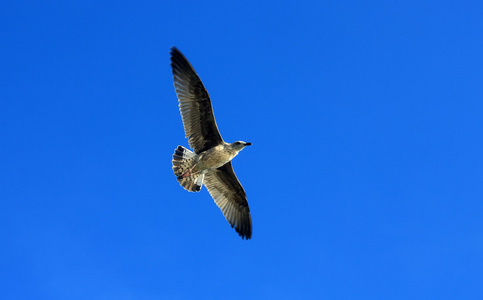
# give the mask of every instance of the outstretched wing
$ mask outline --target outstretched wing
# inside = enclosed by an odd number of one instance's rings
[[[252,234],[252,230],[251,217],[245,191],[238,180],[234,172],[231,162],[229,162],[222,167],[206,173],[204,183],[210,194],[220,209],[231,226],[235,228],[236,232],[243,238],[250,239]]]
[[[216,124],[210,98],[199,77],[189,62],[177,48],[171,47],[171,64],[173,75],[175,89],[179,102],[179,107],[183,123],[186,136],[190,145],[197,154],[222,143],[223,141]]]

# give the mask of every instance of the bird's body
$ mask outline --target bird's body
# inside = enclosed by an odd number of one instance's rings
[[[239,152],[232,148],[231,144],[223,143],[207,150],[203,152],[198,155],[199,158],[198,163],[199,168],[209,171],[220,167],[232,160]]]
[[[230,224],[239,234],[243,238],[250,239],[252,231],[250,213],[245,192],[234,172],[231,161],[244,147],[252,144],[241,141],[226,143],[221,137],[216,124],[208,93],[193,68],[187,60],[174,46],[171,51],[171,57],[175,90],[178,97],[180,110],[186,135],[188,141],[194,152],[182,146],[177,147],[172,159],[173,170],[181,186],[190,192],[199,192],[204,184]]]

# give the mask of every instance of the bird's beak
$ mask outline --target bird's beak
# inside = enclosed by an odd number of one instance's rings
[[[249,142],[248,142],[244,144],[246,145],[244,146],[249,146],[253,144]]]

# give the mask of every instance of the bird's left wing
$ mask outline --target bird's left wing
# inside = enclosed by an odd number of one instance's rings
[[[252,234],[252,228],[251,217],[245,191],[238,180],[234,172],[231,162],[230,162],[219,168],[206,173],[204,183],[215,202],[221,210],[229,223],[243,239],[250,239]]]
[[[171,51],[171,63],[175,89],[179,102],[179,107],[183,123],[186,136],[190,145],[197,154],[220,144],[224,142],[218,130],[209,96],[199,77],[192,66],[179,50],[172,46]]]

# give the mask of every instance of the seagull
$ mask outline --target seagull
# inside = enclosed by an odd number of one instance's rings
[[[194,152],[182,146],[178,146],[173,154],[172,167],[177,180],[183,188],[191,192],[199,192],[204,184],[210,194],[228,222],[236,231],[242,239],[250,239],[252,234],[252,226],[250,212],[245,191],[236,176],[231,161],[242,149],[252,144],[244,141],[238,141],[231,143],[227,143],[222,139],[216,123],[209,95],[196,72],[189,62],[176,47],[172,47],[170,52],[171,56],[171,64],[175,90],[179,103],[179,107],[186,137],[190,146]]]

